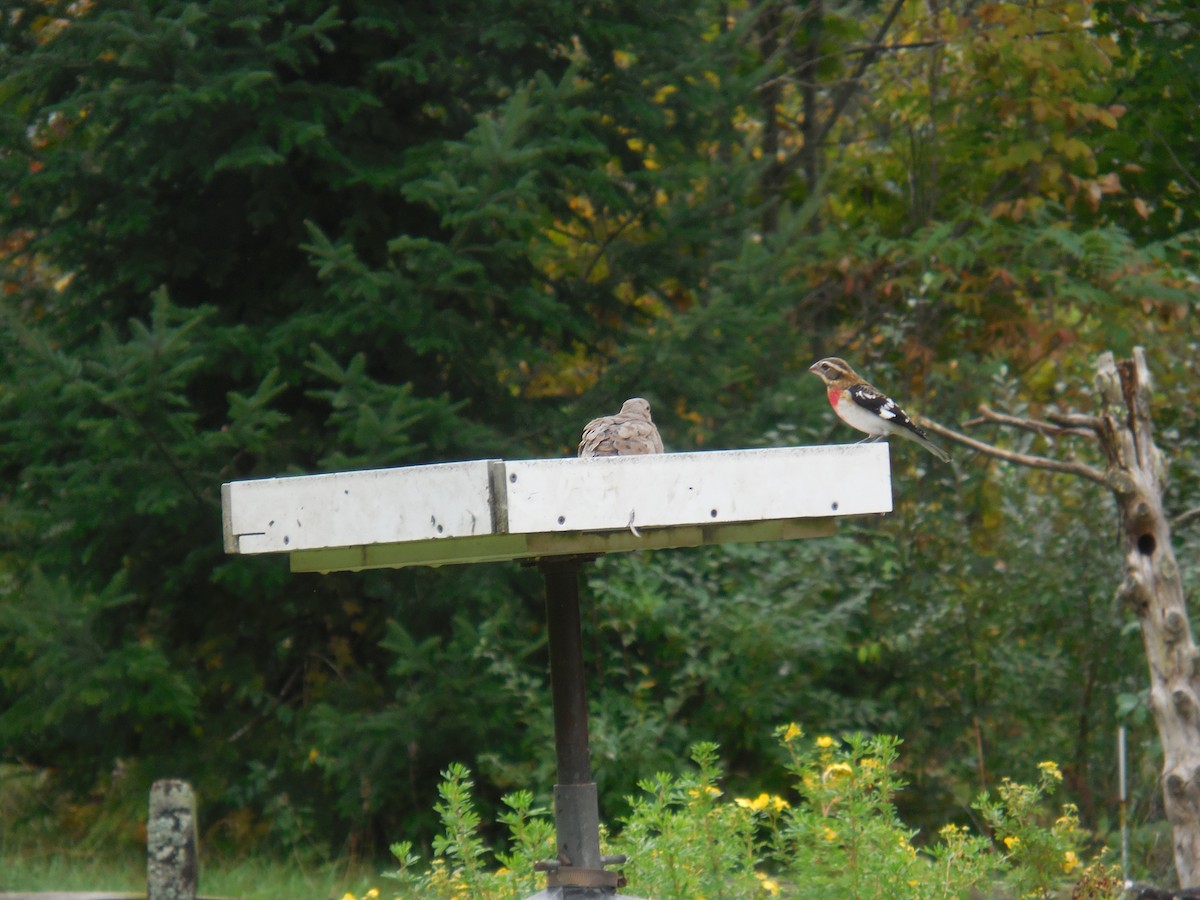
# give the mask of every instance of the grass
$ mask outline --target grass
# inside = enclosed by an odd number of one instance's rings
[[[378,876],[384,867],[340,864],[307,865],[263,858],[247,858],[239,860],[202,860],[199,890],[204,896],[237,898],[244,900],[339,900],[347,893],[360,898],[371,886],[386,891],[387,884]],[[146,887],[145,858],[140,854],[117,859],[63,847],[27,847],[18,850],[7,848],[0,852],[0,891],[97,891],[144,892]]]
[[[96,800],[73,803],[57,797],[49,771],[24,766],[0,764],[0,893],[22,891],[108,891],[133,893],[146,891],[145,827],[145,791],[126,791],[127,797],[109,794],[107,804]],[[340,900],[348,893],[360,899],[372,886],[387,894],[388,884],[379,875],[395,861],[317,863],[259,855],[223,855],[202,840],[199,891],[203,896],[237,898],[241,900]]]

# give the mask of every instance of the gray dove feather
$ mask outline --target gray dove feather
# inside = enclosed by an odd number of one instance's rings
[[[664,448],[659,432],[651,419],[650,403],[643,398],[631,398],[625,402],[618,414],[594,419],[585,426],[578,450],[578,457],[602,457],[662,453]]]

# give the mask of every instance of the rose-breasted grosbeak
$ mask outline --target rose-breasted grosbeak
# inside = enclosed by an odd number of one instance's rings
[[[895,435],[916,442],[944,462],[950,462],[949,455],[929,440],[925,432],[917,426],[895,401],[861,378],[848,363],[839,358],[825,358],[813,364],[809,369],[825,383],[829,401],[834,411],[843,422],[870,436],[867,440],[872,442],[886,436]]]

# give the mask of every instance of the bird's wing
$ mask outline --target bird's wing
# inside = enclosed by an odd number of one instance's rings
[[[610,448],[604,445],[608,426],[613,417],[602,417],[590,421],[584,428],[578,451],[579,457],[590,457],[606,455],[613,455]]]
[[[924,431],[916,425],[900,406],[894,400],[868,384],[857,384],[848,389],[848,393],[851,399],[859,406],[870,411],[882,419],[890,421],[899,426],[910,430],[922,437],[927,437]]]
[[[579,457],[650,454],[663,452],[663,445],[657,429],[653,423],[640,418],[617,415],[593,420],[585,427],[579,449]]]

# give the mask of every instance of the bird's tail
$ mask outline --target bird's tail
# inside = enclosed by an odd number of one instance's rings
[[[951,457],[949,454],[926,437],[914,434],[911,436],[922,446],[944,463],[951,463]]]

